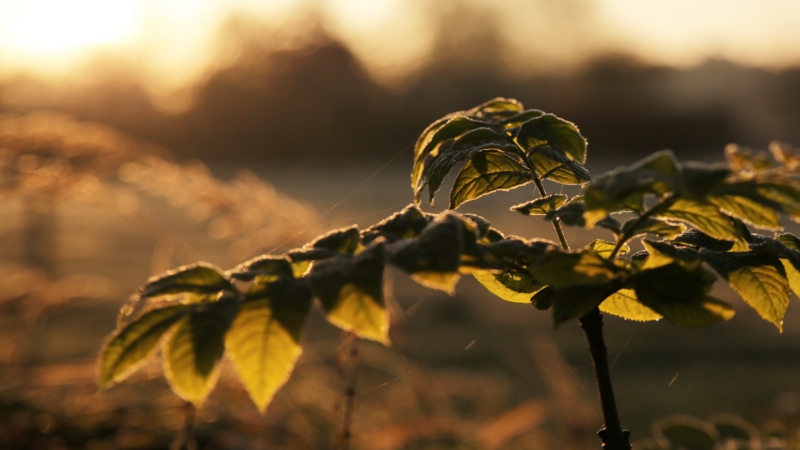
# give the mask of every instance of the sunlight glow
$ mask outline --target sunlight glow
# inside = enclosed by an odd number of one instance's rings
[[[0,80],[25,73],[62,82],[89,81],[117,72],[143,84],[157,102],[175,110],[188,107],[192,89],[212,71],[235,61],[239,49],[220,39],[235,13],[252,21],[253,33],[266,46],[280,47],[287,34],[307,35],[321,27],[346,44],[376,81],[387,86],[405,80],[427,62],[440,34],[455,38],[484,29],[497,31],[497,48],[505,51],[509,66],[526,74],[537,72],[561,73],[603,54],[616,53],[631,55],[650,63],[687,67],[711,57],[726,58],[741,64],[778,68],[800,63],[800,0],[565,0],[556,3],[549,0],[464,0],[445,2],[419,0],[0,0]],[[437,12],[471,7],[475,23],[438,23]],[[478,57],[465,50],[463,59]]]
[[[39,0],[7,0],[0,9],[0,50],[30,55],[48,55],[104,46],[129,40],[135,35],[138,19],[136,4],[134,0],[71,0],[67,1]]]

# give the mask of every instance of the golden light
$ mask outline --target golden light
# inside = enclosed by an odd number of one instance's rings
[[[140,18],[136,2],[132,0],[71,0],[67,1],[53,0],[5,0],[0,7],[0,49],[5,53],[10,53],[30,58],[51,56],[121,43],[131,39],[135,35]]]
[[[470,0],[435,3],[417,0],[0,0],[0,80],[25,73],[62,82],[86,82],[123,75],[141,83],[160,107],[177,111],[190,106],[193,88],[211,72],[235,61],[239,49],[226,47],[221,36],[235,14],[254,19],[269,45],[281,46],[281,33],[307,34],[319,26],[346,45],[380,84],[390,85],[407,78],[427,63],[442,30],[455,36],[480,29],[483,19],[488,30],[495,20],[496,41],[514,67],[526,73],[548,71],[559,73],[606,53],[629,54],[650,63],[687,67],[710,57],[726,58],[740,64],[777,67],[800,64],[800,27],[800,2],[795,0],[650,0],[574,0],[556,3],[545,0]],[[453,9],[457,6],[477,11],[477,22],[466,27],[459,23],[438,23],[437,11]]]

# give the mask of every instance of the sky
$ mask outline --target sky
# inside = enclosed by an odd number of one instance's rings
[[[272,46],[291,46],[301,42],[311,15],[329,32],[346,43],[376,80],[388,85],[401,82],[424,64],[435,43],[436,19],[442,17],[458,3],[468,3],[478,15],[495,20],[504,46],[513,50],[520,71],[564,70],[604,53],[626,54],[653,64],[688,67],[710,58],[724,58],[740,64],[778,69],[800,64],[800,0],[564,0],[557,2],[542,0],[443,0],[435,2],[424,0],[113,0],[0,0],[0,79],[22,74],[73,82],[87,81],[96,75],[97,58],[108,58],[137,76],[155,95],[169,95],[202,81],[209,71],[234,61],[237,50],[219,38],[235,13],[257,24]],[[453,35],[476,30],[463,30],[454,22]]]

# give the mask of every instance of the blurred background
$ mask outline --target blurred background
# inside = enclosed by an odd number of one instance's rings
[[[800,3],[790,0],[657,0],[469,1],[369,0],[0,0],[0,307],[0,442],[4,448],[166,448],[181,426],[184,410],[154,366],[107,392],[95,393],[95,359],[121,305],[150,275],[201,259],[227,269],[257,254],[290,250],[331,228],[375,223],[412,201],[409,179],[413,142],[425,126],[438,117],[502,95],[576,122],[589,141],[588,169],[594,174],[668,147],[682,159],[719,160],[727,143],[763,150],[773,140],[800,145]],[[601,419],[584,339],[574,323],[553,331],[548,314],[491,298],[472,280],[463,280],[454,297],[426,290],[391,272],[394,349],[362,344],[353,448],[594,448]],[[663,323],[638,324],[607,318],[608,342],[623,422],[636,440],[648,437],[653,421],[672,414],[734,414],[756,424],[762,432],[793,435],[800,413],[800,326],[792,303],[782,335],[740,305],[732,322],[701,330],[681,331]],[[340,334],[316,313],[305,337],[305,352],[291,380],[261,418],[229,369],[198,416],[196,436],[201,448],[328,448],[339,427],[344,384],[337,348]],[[556,239],[542,221],[513,216],[508,206],[530,199],[530,189],[483,198],[465,207],[510,233]],[[576,246],[591,240],[577,230],[569,230]],[[716,295],[733,297],[726,285]]]

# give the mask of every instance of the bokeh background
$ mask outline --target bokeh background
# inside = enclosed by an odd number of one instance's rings
[[[758,149],[775,140],[800,146],[800,3],[794,1],[476,0],[114,0],[0,0],[0,443],[5,448],[166,448],[181,429],[187,410],[169,391],[156,364],[114,389],[98,394],[94,383],[96,355],[123,302],[149,276],[199,259],[227,268],[261,253],[286,251],[333,227],[373,224],[412,201],[409,177],[413,141],[426,125],[442,115],[503,95],[576,122],[589,141],[588,168],[595,174],[668,147],[682,159],[718,160],[729,142]],[[390,272],[393,349],[362,343],[353,448],[594,448],[601,419],[583,336],[573,323],[554,330],[546,313],[491,298],[475,281],[463,279],[454,297],[422,288]],[[706,418],[719,412],[744,417],[765,433],[793,434],[800,415],[800,322],[792,302],[782,335],[743,307],[731,322],[700,330],[678,330],[665,323],[638,324],[607,318],[608,341],[622,420],[636,439],[646,438],[657,419],[680,413]],[[345,382],[338,332],[315,313],[305,339],[305,352],[292,378],[264,417],[259,416],[229,369],[198,416],[194,434],[200,448],[328,448],[340,425]],[[544,222],[513,215],[507,207],[531,198],[525,187],[508,194],[495,194],[465,206],[510,233],[554,239]],[[580,230],[568,230],[572,243],[589,242]],[[726,285],[716,294],[733,297]]]

